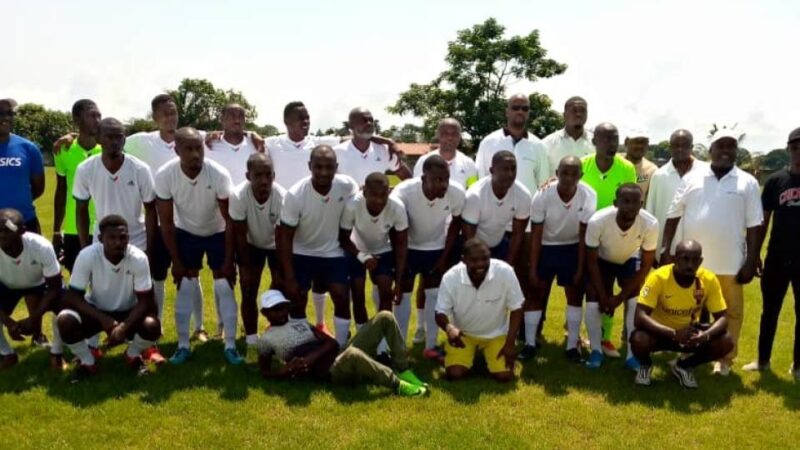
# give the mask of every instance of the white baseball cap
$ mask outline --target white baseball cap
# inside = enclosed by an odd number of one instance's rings
[[[642,128],[635,128],[637,129],[632,129],[628,132],[626,137],[629,139],[634,139],[641,138],[650,139],[650,135],[649,135],[648,131]]]
[[[710,145],[712,145],[716,142],[722,139],[727,138],[731,138],[735,140],[738,145],[739,138],[739,134],[737,131],[730,129],[724,128],[716,131],[711,139]]]
[[[268,290],[261,295],[260,301],[261,309],[270,309],[274,307],[283,303],[291,303],[279,290]]]

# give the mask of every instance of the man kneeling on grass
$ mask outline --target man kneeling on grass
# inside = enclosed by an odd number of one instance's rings
[[[634,382],[639,385],[649,385],[652,366],[651,354],[659,350],[680,352],[689,355],[670,362],[671,370],[683,387],[697,388],[694,372],[695,367],[715,360],[729,353],[733,347],[733,342],[727,331],[726,305],[716,275],[700,266],[703,260],[701,245],[695,241],[687,240],[678,244],[675,251],[674,264],[665,265],[649,274],[640,294],[635,315],[635,329],[630,338],[633,353],[641,364]],[[711,325],[699,324],[699,317],[705,307],[715,319]]]
[[[341,353],[336,340],[315,328],[304,319],[289,319],[290,303],[279,290],[270,290],[261,295],[261,311],[271,325],[259,338],[257,346],[259,353],[259,366],[264,377],[285,379],[307,376],[340,384],[370,383],[391,387],[398,395],[412,397],[426,396],[429,392],[428,385],[420,381],[408,367],[408,354],[397,323],[389,311],[381,311],[360,328]],[[384,338],[388,343],[393,364],[399,373],[395,374],[392,369],[378,362],[374,358],[378,346]],[[284,364],[277,370],[273,368],[272,359],[273,354]]]

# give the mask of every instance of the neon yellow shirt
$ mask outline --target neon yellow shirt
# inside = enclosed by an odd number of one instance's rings
[[[600,172],[595,160],[597,154],[592,154],[582,158],[583,176],[581,180],[594,189],[597,194],[597,210],[613,205],[617,188],[624,183],[637,183],[637,174],[634,165],[619,155],[615,155],[614,160],[608,171],[604,173]]]
[[[76,137],[68,148],[64,147],[61,150],[54,158],[55,171],[57,175],[66,179],[66,186],[67,186],[64,218],[61,231],[65,234],[72,235],[77,235],[76,214],[76,202],[72,195],[73,183],[78,165],[91,156],[101,153],[101,147],[98,143],[94,148],[87,150],[80,146]],[[89,207],[89,217],[90,219],[89,230],[94,228],[95,219],[94,204],[90,200]]]

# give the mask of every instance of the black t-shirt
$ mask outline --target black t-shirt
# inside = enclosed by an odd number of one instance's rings
[[[788,169],[782,169],[768,178],[762,193],[763,210],[772,211],[773,223],[768,249],[768,254],[772,257],[781,256],[800,257],[800,174],[791,174]]]

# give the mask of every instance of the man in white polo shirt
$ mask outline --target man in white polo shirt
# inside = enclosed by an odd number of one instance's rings
[[[618,306],[625,304],[625,320],[628,344],[625,366],[637,372],[640,364],[632,354],[629,338],[634,329],[637,295],[653,263],[656,249],[658,228],[656,219],[642,208],[642,191],[636,183],[627,183],[617,188],[614,206],[598,210],[588,222],[586,232],[587,262],[586,266],[590,282],[587,293],[586,322],[591,344],[591,353],[585,364],[590,368],[599,368],[603,363],[604,355],[601,349],[602,331],[601,313],[611,315]],[[615,280],[622,290],[618,294],[613,293]]]
[[[246,180],[247,162],[250,155],[259,151],[252,139],[244,129],[246,121],[246,111],[241,105],[233,103],[225,106],[221,112],[221,120],[223,132],[219,139],[212,140],[208,148],[208,158],[218,163],[229,171],[233,184],[237,186]]]
[[[418,321],[425,320],[425,348],[423,355],[426,359],[442,360],[441,352],[436,349],[438,330],[435,311],[441,277],[447,269],[461,226],[461,216],[465,200],[465,194],[462,188],[449,180],[449,166],[441,156],[434,155],[425,160],[422,177],[403,181],[393,191],[391,195],[403,204],[408,215],[409,235],[407,269],[403,279],[403,294],[399,304],[394,308],[403,336],[407,336],[411,305],[411,294],[416,274],[421,276],[425,291],[424,317],[418,317]]]
[[[688,130],[680,129],[671,134],[669,144],[671,158],[666,164],[656,170],[650,180],[650,185],[645,206],[646,210],[655,216],[659,224],[659,234],[658,249],[662,248],[664,228],[667,218],[667,212],[673,200],[675,193],[685,176],[707,169],[709,164],[694,158],[692,154],[693,146],[693,136]],[[677,243],[683,241],[683,224],[679,223],[677,227],[670,252],[674,252]],[[655,256],[660,261],[660,249]]]
[[[56,312],[62,291],[61,269],[52,244],[40,235],[26,231],[22,214],[15,209],[1,209],[0,214],[0,372],[18,363],[18,357],[5,338],[3,327],[7,330],[10,337],[14,340],[23,340],[23,336],[35,334],[43,316],[48,311]],[[62,344],[56,329],[50,348],[51,367],[56,370],[63,370]],[[28,317],[20,320],[14,320],[11,315],[22,297],[28,306]]]
[[[307,297],[312,281],[316,277],[331,295],[334,305],[334,331],[337,342],[342,346],[347,342],[350,325],[350,305],[348,291],[348,272],[347,261],[338,239],[340,221],[347,202],[358,192],[359,186],[352,178],[337,173],[337,163],[336,154],[330,146],[322,145],[312,149],[309,165],[311,176],[305,178],[287,190],[282,207],[277,245],[279,259],[283,270],[285,291],[293,303],[292,319],[305,321]]]
[[[753,280],[757,269],[760,232],[763,216],[759,184],[753,176],[735,166],[738,144],[738,135],[731,130],[721,129],[713,136],[710,148],[711,163],[709,167],[685,177],[677,191],[668,212],[664,232],[661,264],[672,263],[671,249],[678,224],[683,224],[683,239],[697,240],[703,247],[705,267],[717,275],[727,306],[728,330],[735,344],[730,354],[715,363],[714,373],[725,376],[729,374],[738,350],[738,340],[742,325],[744,309],[744,299],[743,286]]]
[[[276,252],[275,233],[276,226],[280,219],[280,213],[285,191],[281,186],[274,182],[274,172],[272,162],[266,154],[257,152],[250,154],[247,163],[246,180],[235,187],[229,202],[229,213],[234,227],[240,278],[240,286],[242,298],[241,314],[246,336],[246,344],[251,347],[256,346],[258,335],[258,314],[256,302],[262,275],[265,264],[269,265],[271,280],[270,289],[282,289],[282,277]]]
[[[422,168],[426,159],[432,155],[437,154],[447,161],[449,168],[451,181],[459,184],[462,188],[466,189],[478,180],[478,171],[476,163],[468,156],[457,149],[461,142],[462,129],[461,125],[455,118],[445,118],[439,122],[437,130],[437,138],[438,148],[420,157],[414,165],[413,176],[419,178],[422,174]]]
[[[570,98],[565,102],[563,115],[565,127],[552,133],[543,139],[543,143],[546,148],[551,176],[554,174],[561,160],[567,156],[574,156],[581,158],[595,153],[591,132],[585,128],[588,115],[588,103],[581,97],[575,96]]]
[[[147,369],[141,357],[143,351],[154,346],[161,332],[161,326],[156,316],[149,265],[145,253],[134,246],[129,245],[127,224],[121,216],[111,215],[101,219],[99,241],[80,251],[70,279],[70,287],[64,299],[64,309],[58,314],[57,325],[64,341],[79,361],[72,378],[73,383],[98,372],[95,357],[90,350],[86,339],[102,331],[107,334],[106,346],[111,347],[128,342],[128,347],[125,353],[126,363],[141,373],[145,373]]]
[[[440,297],[436,311],[437,324],[447,335],[445,366],[447,378],[453,381],[463,379],[468,375],[477,351],[482,351],[492,378],[501,382],[508,382],[514,379],[514,366],[516,358],[516,339],[522,319],[523,294],[512,267],[505,262],[490,258],[489,246],[476,237],[464,242],[463,261],[447,271],[442,280]]]
[[[223,325],[224,337],[224,355],[229,364],[236,365],[242,364],[243,360],[236,350],[235,343],[238,314],[233,289],[235,278],[234,255],[235,244],[233,227],[228,211],[228,202],[233,188],[227,170],[215,162],[204,158],[204,144],[201,134],[191,127],[183,127],[176,132],[175,139],[178,157],[169,162],[158,171],[155,177],[158,211],[163,239],[172,259],[172,274],[178,290],[175,305],[175,317],[178,336],[178,348],[170,360],[173,364],[182,364],[190,357],[189,326],[193,298],[199,295],[200,288],[198,276],[205,256],[214,278],[214,291]]]

